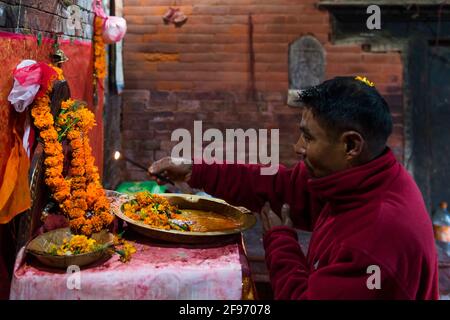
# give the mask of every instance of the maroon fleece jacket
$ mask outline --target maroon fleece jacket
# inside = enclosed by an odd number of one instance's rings
[[[295,227],[313,232],[308,252],[304,255],[298,242],[295,230],[288,227],[274,227],[264,237],[266,259],[275,299],[438,299],[438,263],[431,222],[421,194],[415,182],[401,164],[397,162],[392,152],[388,149],[383,155],[366,164],[322,178],[310,179],[303,161],[290,170],[280,165],[278,174],[270,176],[260,175],[260,165],[216,164],[195,164],[189,185],[199,188],[232,204],[244,206],[254,211],[260,210],[265,201],[269,201],[274,211],[279,213],[283,202],[291,206],[291,216]],[[380,285],[377,290],[377,277]]]

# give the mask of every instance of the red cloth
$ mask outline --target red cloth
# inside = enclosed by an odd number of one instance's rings
[[[36,97],[40,97],[45,93],[47,89],[51,79],[57,76],[56,71],[51,67],[45,63],[41,62],[37,62],[37,63],[24,67],[14,70],[13,74],[15,79],[23,86],[27,86],[32,85],[39,84],[40,88],[36,96]]]
[[[224,199],[233,204],[246,206],[254,211],[259,210],[265,201],[269,201],[277,213],[284,202],[291,205],[291,215],[296,226],[313,232],[307,256],[302,252],[294,229],[286,227],[276,227],[269,231],[264,238],[267,264],[274,293],[276,299],[438,299],[438,261],[434,241],[431,221],[424,204],[422,196],[415,182],[401,164],[397,162],[392,152],[389,150],[380,157],[366,164],[319,179],[310,179],[303,161],[292,169],[281,167],[275,176],[261,176],[257,165],[194,165],[192,177],[189,183],[194,187],[203,187],[206,192]],[[366,282],[373,283],[373,271],[367,270],[372,264],[380,267],[381,289],[369,289]]]

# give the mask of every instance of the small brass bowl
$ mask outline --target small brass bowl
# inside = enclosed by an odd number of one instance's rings
[[[101,248],[95,251],[81,254],[67,255],[53,255],[48,252],[52,245],[59,246],[63,244],[64,239],[70,239],[73,235],[70,230],[70,228],[62,228],[50,231],[38,236],[29,242],[26,248],[26,252],[34,256],[43,264],[50,267],[59,268],[67,268],[68,266],[75,265],[79,267],[85,266],[100,260],[106,259],[112,256],[113,251],[110,247],[113,245],[114,235],[105,230],[98,233],[93,234],[92,238],[102,245]]]

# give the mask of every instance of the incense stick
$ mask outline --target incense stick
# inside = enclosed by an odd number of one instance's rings
[[[154,173],[150,173],[146,167],[130,159],[123,155],[120,156],[126,161],[141,169],[145,171],[149,174],[153,176],[154,176],[160,180],[170,184],[175,186],[174,182],[169,179],[165,177],[160,174]]]

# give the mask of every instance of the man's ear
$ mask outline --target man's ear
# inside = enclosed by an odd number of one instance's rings
[[[360,155],[363,151],[365,145],[365,141],[361,134],[355,131],[347,131],[342,134],[341,138],[343,143],[344,143],[347,160],[351,160],[356,158],[360,156]]]

